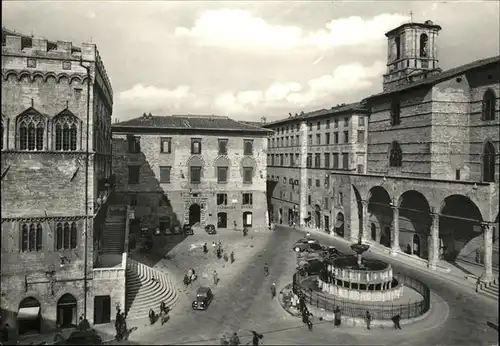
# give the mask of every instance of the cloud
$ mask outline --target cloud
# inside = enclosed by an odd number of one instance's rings
[[[136,108],[142,108],[145,110],[160,108],[167,109],[178,109],[185,106],[189,102],[194,100],[196,96],[191,91],[189,86],[182,85],[172,89],[158,88],[154,86],[145,86],[142,84],[136,84],[131,89],[118,93],[118,99],[121,106],[130,106]]]
[[[358,16],[354,16],[332,20],[316,31],[308,32],[297,26],[285,26],[268,23],[264,19],[255,17],[248,11],[236,9],[222,9],[218,10],[208,10],[199,15],[192,28],[180,27],[175,28],[175,36],[182,38],[193,38],[202,44],[216,46],[232,46],[240,48],[252,48],[257,46],[269,49],[288,49],[293,48],[316,47],[322,49],[345,46],[369,45],[382,42],[384,38],[384,33],[408,20],[410,17],[397,14],[381,14],[369,19],[364,19]]]

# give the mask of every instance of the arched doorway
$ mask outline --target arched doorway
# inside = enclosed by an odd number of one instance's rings
[[[66,293],[58,300],[57,305],[57,324],[61,326],[61,328],[69,328],[77,326],[77,302],[73,295]]]
[[[377,232],[376,225],[373,223],[371,223],[371,239],[372,241],[376,241],[377,237]]]
[[[315,220],[315,226],[316,228],[320,228],[321,226],[321,207],[319,205],[315,205],[315,214],[314,212]]]
[[[339,212],[336,218],[335,231],[339,236],[344,237],[345,234],[344,229],[344,217],[343,213]]]
[[[26,334],[31,332],[40,333],[41,331],[41,306],[38,300],[32,297],[27,297],[21,301],[18,312],[17,316],[18,326],[18,331],[20,335]]]
[[[412,249],[412,254],[416,255],[420,257],[421,257],[421,247],[420,238],[418,234],[414,234],[413,236]]]
[[[387,191],[383,187],[379,186],[376,186],[371,189],[369,193],[368,208],[368,212],[371,218],[374,218],[374,223],[378,224],[381,232],[380,237],[380,244],[387,247],[391,247],[391,229],[393,218],[393,214],[391,206],[391,199]]]
[[[223,212],[219,212],[217,215],[217,228],[227,228],[227,213]]]
[[[460,257],[467,261],[474,262],[479,258],[479,262],[483,262],[484,254],[482,231],[480,224],[483,221],[481,213],[475,203],[471,201],[468,197],[461,195],[452,195],[445,198],[440,212],[439,223],[439,234],[442,245],[440,251],[441,258],[452,263]]]
[[[192,204],[189,208],[189,223],[190,225],[194,225],[195,223],[199,223],[201,219],[201,209],[200,205],[195,203],[196,204]]]
[[[410,253],[426,259],[428,258],[428,247],[427,240],[430,234],[430,207],[428,201],[420,192],[414,190],[410,190],[403,193],[399,200],[399,241],[403,249],[410,250]],[[418,245],[415,244],[415,239],[418,239]],[[415,246],[419,246],[418,247],[418,251],[415,251]]]

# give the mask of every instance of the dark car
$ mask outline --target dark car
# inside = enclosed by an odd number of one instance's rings
[[[196,300],[192,302],[192,308],[195,310],[206,310],[210,304],[213,299],[213,294],[210,288],[202,286],[203,287],[198,288],[196,296]]]
[[[184,224],[183,227],[183,233],[186,235],[193,235],[194,233],[192,228],[191,225],[187,224]]]
[[[304,242],[300,240],[294,244],[293,249],[296,252],[302,252],[307,251],[311,252],[318,251],[322,251],[325,249],[315,240],[310,239],[306,241],[308,242]]]
[[[66,340],[62,340],[55,343],[55,345],[103,345],[102,338],[93,330],[89,330],[83,331],[79,330],[72,333]]]
[[[209,224],[205,226],[205,230],[208,234],[213,235],[217,233],[216,230],[215,225],[211,224]]]

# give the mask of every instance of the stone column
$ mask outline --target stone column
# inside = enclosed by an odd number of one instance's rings
[[[492,266],[493,234],[493,223],[487,222],[483,222],[481,225],[483,233],[484,245],[484,261],[485,271],[482,278],[483,281],[488,282],[492,281],[493,277]]]
[[[361,210],[362,220],[362,229],[358,231],[360,232],[359,236],[363,242],[367,240],[368,236],[367,237],[368,231],[368,201],[363,200],[361,201],[362,207],[362,212]]]
[[[439,260],[439,251],[440,247],[439,230],[439,214],[435,212],[435,208],[431,208],[430,216],[431,220],[430,235],[428,239],[428,267],[434,270],[436,269],[436,266]]]
[[[395,200],[393,200],[393,202],[391,206],[393,213],[392,229],[391,246],[391,254],[393,255],[398,254],[396,253],[400,251],[399,240],[399,208],[398,208]]]

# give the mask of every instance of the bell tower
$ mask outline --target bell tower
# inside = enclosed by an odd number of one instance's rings
[[[440,72],[441,70],[438,65],[437,48],[437,36],[442,27],[435,25],[432,21],[428,20],[423,23],[406,23],[390,31],[385,34],[388,40],[388,49],[387,72],[383,76],[383,90],[387,91],[402,85],[410,83]]]

